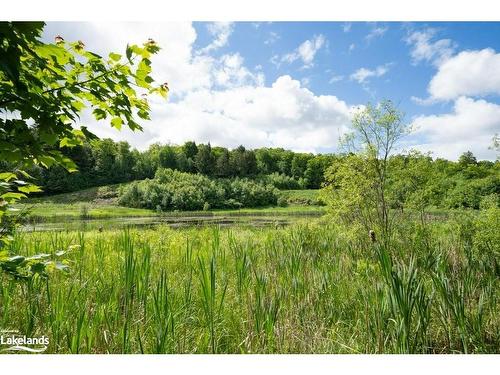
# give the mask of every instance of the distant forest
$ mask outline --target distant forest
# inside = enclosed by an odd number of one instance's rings
[[[341,163],[345,156],[340,154],[322,154],[300,153],[280,148],[260,148],[251,150],[241,146],[231,150],[223,147],[213,147],[209,144],[197,144],[191,140],[181,145],[170,145],[152,144],[148,150],[142,152],[132,148],[127,142],[115,142],[109,139],[91,141],[82,145],[69,148],[65,147],[60,150],[75,162],[79,171],[71,174],[58,165],[47,169],[35,167],[29,172],[43,188],[45,194],[54,194],[75,191],[90,187],[154,178],[157,171],[164,168],[194,174],[200,174],[212,179],[234,179],[240,178],[251,179],[271,185],[279,189],[318,189],[324,185],[326,171]],[[466,152],[455,162],[439,158],[434,160],[429,156],[418,153],[412,153],[408,155],[396,155],[391,158],[395,167],[402,170],[416,159],[434,176],[425,183],[432,184],[428,188],[435,197],[436,206],[451,208],[467,207],[478,208],[482,199],[486,196],[500,194],[500,161],[477,161],[472,152]]]

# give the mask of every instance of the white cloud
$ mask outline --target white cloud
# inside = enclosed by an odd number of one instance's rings
[[[429,84],[428,90],[432,98],[440,100],[451,100],[463,95],[468,96],[479,96],[491,94],[500,94],[500,53],[496,53],[493,49],[487,49],[472,51],[464,51],[446,60],[438,67],[438,71]]]
[[[495,152],[488,150],[493,135],[500,130],[500,105],[481,100],[464,97],[460,97],[455,101],[452,113],[438,115],[420,116],[414,119],[413,124],[415,136],[423,140],[414,147],[424,151],[433,151],[434,156],[442,157],[455,160],[464,152],[470,150],[480,159],[495,159]]]
[[[377,26],[375,23],[371,30],[365,37],[365,38],[368,43],[372,41],[372,40],[376,38],[381,37],[388,31],[388,26]]]
[[[281,76],[269,87],[241,86],[223,90],[210,90],[204,89],[192,92],[177,102],[165,103],[158,100],[153,104],[153,116],[152,127],[149,123],[146,130],[151,134],[148,139],[148,144],[155,142],[168,142],[179,143],[193,139],[199,142],[210,142],[214,145],[233,147],[243,144],[249,147],[268,146],[290,148],[300,151],[317,151],[322,148],[332,148],[336,147],[339,136],[345,132],[350,123],[352,107],[332,95],[316,95],[289,76]],[[141,141],[140,147],[146,147]],[[133,139],[129,140],[137,146]]]
[[[343,24],[342,27],[343,32],[346,33],[350,32],[352,25],[352,23],[348,22],[347,22]]]
[[[270,32],[269,33],[267,39],[264,40],[264,44],[267,45],[273,44],[280,39],[280,35],[277,33],[272,31]]]
[[[265,79],[263,73],[252,73],[243,65],[244,61],[239,53],[235,53],[233,54],[227,54],[222,56],[215,66],[213,72],[214,78],[214,82],[218,85],[225,87],[231,87],[247,85],[253,85],[262,86]]]
[[[356,47],[354,43],[353,43],[349,45],[348,52],[351,53],[355,48]]]
[[[435,37],[437,30],[429,28],[423,30],[410,33],[405,40],[407,44],[412,46],[410,54],[414,65],[422,61],[430,62],[435,65],[439,65],[444,61],[451,57],[455,49],[455,43],[449,39],[440,39],[435,41],[431,40]]]
[[[200,50],[200,53],[207,53],[225,46],[228,42],[228,40],[233,31],[233,23],[229,22],[216,22],[206,25],[209,32],[215,39],[207,46]]]
[[[303,77],[300,81],[302,86],[307,87],[311,86],[310,85],[310,77]]]
[[[379,66],[372,70],[364,67],[357,70],[350,75],[350,79],[356,81],[361,84],[364,84],[368,82],[370,78],[375,77],[380,77],[384,75],[388,72],[390,64],[385,64]]]
[[[313,37],[313,39],[304,41],[297,49],[290,53],[282,56],[281,61],[284,62],[291,63],[299,59],[301,59],[304,65],[303,68],[309,68],[313,66],[313,61],[318,50],[324,46],[325,42],[325,37],[321,34]]]
[[[331,77],[329,81],[330,84],[341,81],[342,79],[343,81],[344,76],[342,75],[335,75]]]
[[[126,23],[119,23],[107,22],[105,23],[48,23],[44,31],[44,39],[52,42],[54,35],[60,34],[68,41],[82,40],[85,44],[87,49],[105,56],[112,51],[124,54],[127,44],[141,44],[151,38],[157,42],[161,48],[160,52],[152,57],[153,78],[159,82],[168,82],[172,97],[181,96],[189,91],[212,86],[211,73],[214,63],[214,59],[206,55],[195,55],[193,47],[197,34],[191,23],[140,23],[136,22]]]

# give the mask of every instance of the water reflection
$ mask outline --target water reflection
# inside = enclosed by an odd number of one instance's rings
[[[240,217],[236,216],[215,216],[205,217],[195,216],[191,217],[187,216],[185,217],[132,217],[105,219],[79,220],[70,220],[61,222],[33,223],[27,224],[22,227],[22,231],[28,232],[41,231],[62,231],[77,230],[81,231],[118,229],[124,227],[148,228],[152,227],[165,225],[174,228],[181,228],[216,225],[225,227],[238,225],[239,226],[266,227],[282,227],[297,221],[301,216],[278,217],[268,216],[244,216]]]

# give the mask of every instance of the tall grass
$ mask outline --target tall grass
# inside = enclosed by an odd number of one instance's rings
[[[53,271],[47,280],[38,277],[20,284],[4,274],[0,276],[0,324],[2,329],[14,329],[25,335],[48,335],[50,340],[48,352],[57,353],[500,353],[499,277],[496,271],[498,244],[490,239],[483,240],[494,250],[490,253],[483,252],[476,231],[458,232],[454,222],[433,222],[424,230],[418,230],[418,223],[402,223],[389,247],[371,243],[366,234],[352,235],[328,222],[317,221],[278,229],[270,228],[235,227],[222,229],[209,227],[174,230],[165,227],[103,231],[26,233],[17,236],[10,246],[20,254],[53,253],[69,248],[65,258],[71,269],[70,275]]]

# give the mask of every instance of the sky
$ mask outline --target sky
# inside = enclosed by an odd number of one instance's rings
[[[353,114],[363,105],[390,98],[405,114],[405,120],[414,131],[402,140],[400,151],[415,149],[455,161],[464,151],[472,151],[478,159],[494,160],[497,154],[490,148],[494,134],[500,132],[500,23],[448,22],[444,23],[309,22],[204,22],[154,23],[144,22],[122,23],[48,22],[41,39],[52,43],[55,35],[62,35],[66,41],[83,40],[87,49],[105,56],[111,52],[124,52],[127,44],[141,43],[152,37],[162,49],[153,59],[153,78],[159,83],[168,82],[171,91],[167,102],[157,96],[151,100],[151,121],[142,122],[144,132],[119,131],[85,113],[80,121],[99,136],[128,141],[134,147],[143,150],[155,142],[181,144],[188,140],[233,148],[241,144],[248,148],[265,147],[281,147],[301,152],[326,153],[339,151],[339,138],[348,131]]]

